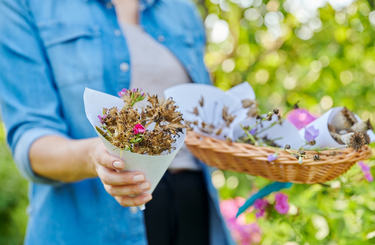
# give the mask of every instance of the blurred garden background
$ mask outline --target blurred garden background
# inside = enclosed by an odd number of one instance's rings
[[[284,1],[240,0],[196,0],[207,30],[207,51],[205,61],[216,86],[225,90],[244,81],[248,81],[254,89],[263,112],[275,108],[283,109],[299,100],[299,107],[308,109],[315,115],[320,115],[334,106],[346,106],[355,112],[363,119],[375,119],[375,0],[366,1],[338,0],[288,0]],[[363,174],[360,167],[356,165],[347,173],[335,180],[324,184],[306,185],[294,185],[289,189],[281,191],[289,197],[289,213],[281,216],[276,212],[269,212],[264,217],[256,218],[255,212],[250,210],[232,231],[241,244],[307,245],[320,244],[334,245],[339,244],[375,244],[375,183],[367,180]],[[0,125],[0,244],[22,244],[27,222],[27,182],[21,178],[6,147],[4,129]],[[213,173],[212,180],[221,195],[223,212],[230,213],[244,200],[235,197],[246,198],[252,193],[270,183],[267,179],[218,170]],[[274,194],[266,198],[269,203],[274,203]],[[365,162],[371,166],[375,166],[375,159]]]

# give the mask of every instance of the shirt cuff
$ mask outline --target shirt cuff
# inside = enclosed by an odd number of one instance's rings
[[[30,147],[33,142],[39,138],[48,135],[54,135],[61,136],[67,138],[65,134],[56,130],[47,128],[34,128],[24,132],[20,139],[19,139],[17,143],[13,154],[15,162],[22,176],[29,181],[40,184],[57,185],[63,184],[62,182],[53,180],[37,175],[32,169],[30,164],[29,153]]]

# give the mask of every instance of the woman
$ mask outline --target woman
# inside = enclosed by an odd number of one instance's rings
[[[150,189],[150,184],[141,172],[116,172],[124,168],[126,163],[108,154],[96,136],[95,132],[85,117],[82,97],[85,86],[114,95],[123,88],[142,87],[144,91],[160,93],[167,87],[186,82],[209,83],[209,76],[203,65],[203,52],[205,43],[203,26],[193,4],[184,0],[118,0],[113,2],[102,0],[23,0],[1,0],[0,5],[0,97],[2,117],[8,133],[7,140],[18,168],[30,182],[30,192],[29,221],[25,244],[216,244],[231,244],[229,234],[219,213],[217,194],[210,181],[210,173],[207,167],[195,162],[185,150],[177,157],[153,194],[139,194]],[[145,213],[130,208],[147,202]]]

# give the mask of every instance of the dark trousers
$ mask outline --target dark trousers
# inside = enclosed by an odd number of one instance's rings
[[[149,245],[209,245],[209,232],[208,197],[202,173],[199,171],[184,171],[172,174],[168,170],[153,193],[153,198],[150,202],[146,204],[146,208],[144,212],[148,241]]]

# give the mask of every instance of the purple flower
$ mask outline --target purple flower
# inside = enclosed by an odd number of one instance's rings
[[[276,211],[281,214],[285,214],[289,211],[288,196],[282,193],[277,193],[275,196],[275,206],[274,206]]]
[[[98,118],[99,118],[101,124],[103,124],[103,119],[106,118],[106,115],[100,116],[99,114]]]
[[[319,129],[315,129],[313,125],[309,126],[311,127],[305,128],[305,140],[308,142],[310,142],[314,140],[318,137],[319,133]]]
[[[263,199],[258,199],[256,200],[255,200],[254,204],[254,208],[258,210],[257,214],[256,212],[256,217],[259,218],[264,216],[266,207],[269,205],[268,201],[267,201]]]
[[[258,199],[254,201],[254,208],[257,209],[262,210],[260,209],[265,209],[265,207],[269,204],[267,200],[262,199]]]
[[[121,98],[125,96],[127,92],[127,91],[124,87],[119,93],[118,91],[118,96]]]
[[[297,129],[300,129],[304,127],[316,119],[316,117],[312,115],[305,109],[295,109],[290,113],[288,114],[287,118],[293,125],[297,127]]]
[[[276,153],[274,154],[270,154],[267,158],[269,162],[273,162],[274,161],[278,158],[278,154]]]
[[[371,172],[369,171],[367,172],[365,172],[364,175],[368,182],[372,182],[374,179]]]
[[[358,164],[360,167],[362,171],[365,178],[370,182],[372,182],[374,179],[371,172],[371,168],[366,164],[362,161],[359,161]]]
[[[361,168],[363,172],[365,172],[370,171],[370,167],[362,161],[359,161],[358,164]]]
[[[254,128],[249,131],[249,132],[251,135],[255,135],[256,131],[257,133],[257,128]]]

